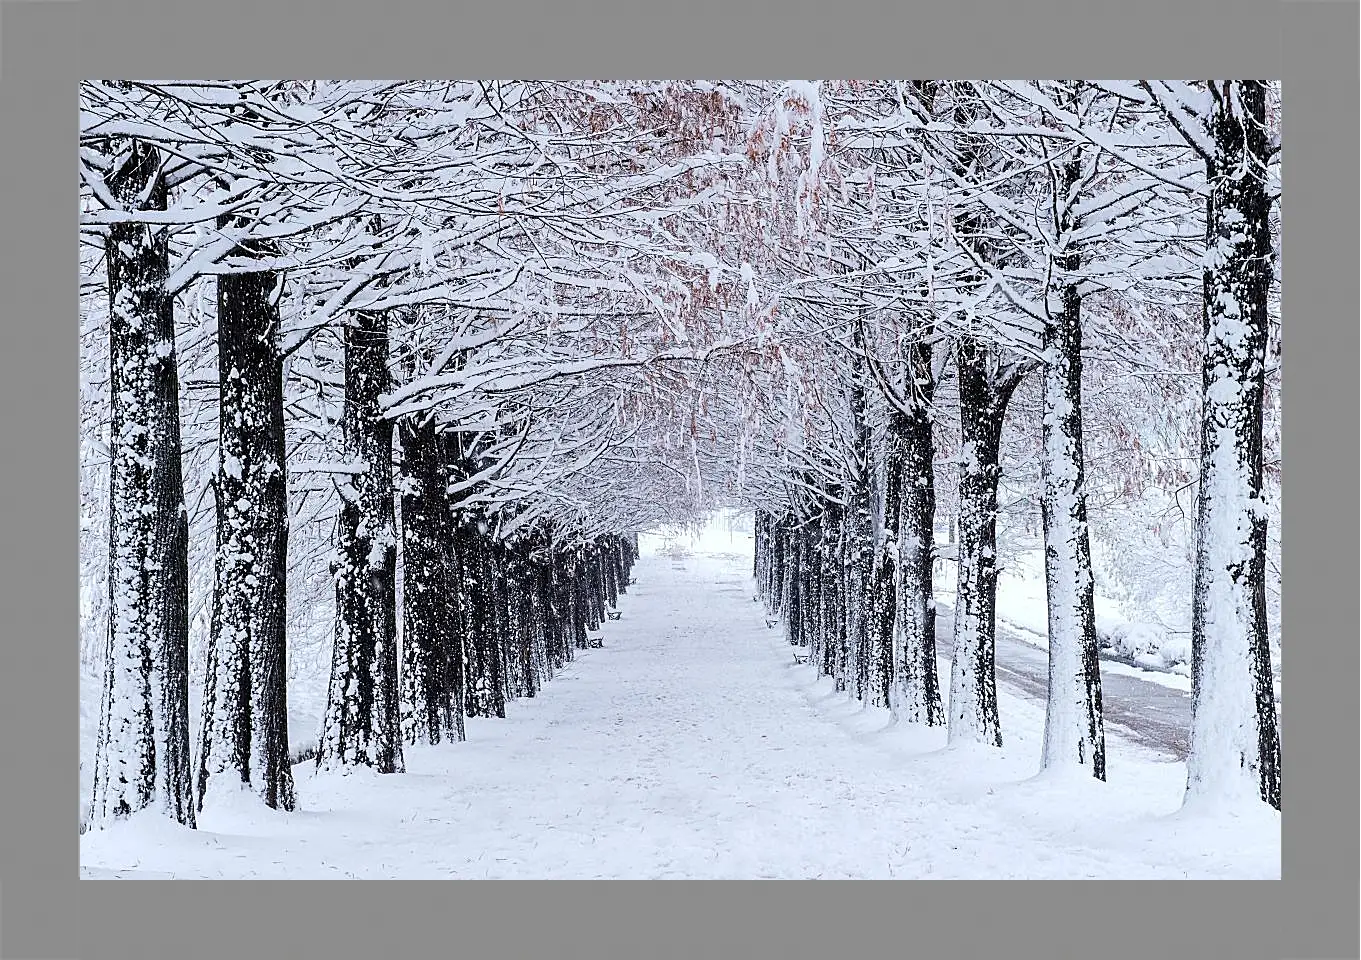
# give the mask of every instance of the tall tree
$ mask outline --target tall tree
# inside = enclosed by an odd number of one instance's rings
[[[336,624],[329,693],[317,758],[318,767],[364,764],[383,774],[404,771],[400,728],[395,589],[396,546],[392,465],[392,423],[381,414],[380,397],[390,386],[388,319],[386,311],[357,311],[345,326],[345,364],[344,453],[359,471],[341,488],[342,504],[337,522],[334,577],[336,584]]]
[[[216,777],[250,785],[270,807],[293,809],[295,799],[288,740],[286,653],[286,602],[288,513],[282,358],[278,346],[282,275],[268,268],[239,269],[218,278],[219,460],[213,483],[217,512],[213,599],[201,731],[199,782],[200,808]],[[247,262],[277,255],[277,249],[266,241],[243,241],[234,252]],[[223,218],[220,227],[229,228],[235,218]]]
[[[1266,519],[1263,507],[1263,403],[1272,270],[1266,84],[1261,81],[1214,81],[1206,85],[1210,96],[1207,127],[1212,143],[1206,161],[1210,192],[1206,207],[1202,444],[1192,628],[1193,698],[1191,745],[1188,757],[1188,802],[1216,795],[1256,795],[1279,810],[1281,803],[1280,745],[1266,627]]]
[[[1044,528],[1046,589],[1048,613],[1049,684],[1041,767],[1089,765],[1094,778],[1105,780],[1105,747],[1094,601],[1094,585],[1086,500],[1081,389],[1082,303],[1081,279],[1082,245],[1075,237],[1084,225],[1075,203],[1096,175],[1098,158],[1079,144],[1067,157],[1049,163],[1056,254],[1051,256],[1050,282],[1045,292],[1046,317],[1042,333],[1043,383],[1041,508]],[[1078,83],[1065,85],[1075,103],[1085,99]]]
[[[457,621],[451,569],[452,519],[447,493],[447,467],[441,457],[443,448],[432,417],[417,415],[399,420],[402,457],[400,487],[403,552],[402,715],[403,740],[414,745],[464,739],[461,696],[461,668],[456,676],[448,665],[462,659],[462,638]]]
[[[135,221],[112,224],[105,245],[109,307],[110,409],[109,586],[110,603],[95,771],[94,820],[126,815],[154,805],[179,822],[194,826],[188,714],[188,518],[182,496],[179,387],[173,298],[166,287],[169,265],[167,230]],[[125,211],[164,211],[168,203],[160,153],[151,145],[130,139],[115,140],[107,189]]]
[[[949,741],[970,741],[1002,746],[995,678],[996,581],[998,572],[996,534],[1000,447],[1006,408],[1025,371],[1024,365],[1005,361],[994,346],[970,337],[960,337],[955,346],[961,431],[956,595],[948,724]]]
[[[857,699],[865,699],[870,690],[874,649],[871,644],[872,578],[875,551],[872,476],[874,468],[867,394],[865,380],[868,376],[865,362],[857,358],[852,361],[852,379],[849,392],[850,432],[847,474],[843,488],[846,496],[845,531],[846,628],[849,675],[847,680]],[[857,323],[852,330],[854,352],[863,355],[863,328]]]
[[[908,347],[908,366],[902,406],[889,416],[895,440],[901,446],[902,470],[897,534],[898,552],[898,590],[894,698],[896,716],[910,721],[939,726],[944,719],[936,672],[935,607],[933,586],[935,501],[933,419],[934,374],[930,342],[917,338]]]

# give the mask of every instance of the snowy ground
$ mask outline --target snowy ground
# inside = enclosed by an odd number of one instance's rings
[[[661,539],[645,539],[635,585],[621,601],[622,620],[604,625],[605,648],[585,651],[535,699],[508,704],[506,720],[470,720],[468,743],[408,750],[406,776],[314,774],[309,763],[297,766],[300,809],[291,815],[259,810],[247,797],[204,811],[199,831],[187,831],[149,814],[81,838],[82,876],[152,878],[754,878],[1279,878],[1280,816],[1268,808],[1191,816],[1179,812],[1186,766],[1111,727],[1108,732],[1109,781],[1036,779],[1044,704],[1001,678],[1002,751],[946,749],[943,732],[893,728],[884,712],[850,703],[794,660],[778,629],[770,630],[752,597],[750,537],[714,526],[701,538],[678,537],[665,552]],[[948,660],[941,658],[942,690],[948,690]]]

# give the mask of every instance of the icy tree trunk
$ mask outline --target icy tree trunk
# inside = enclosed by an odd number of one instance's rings
[[[504,580],[503,584],[508,632],[507,647],[513,667],[509,674],[512,680],[508,688],[513,697],[533,696],[532,653],[529,642],[529,600],[523,588],[525,573],[514,550],[507,548],[504,564]]]
[[[842,692],[846,690],[846,666],[844,606],[843,511],[839,503],[827,502],[824,507],[824,549],[822,559],[822,575],[824,583],[823,627],[825,640],[826,673],[833,678],[835,691]]]
[[[769,528],[770,571],[767,590],[769,611],[778,617],[782,604],[782,588],[784,583],[785,571],[783,524],[782,518],[771,517]]]
[[[213,482],[217,507],[215,577],[201,733],[199,799],[201,808],[214,776],[249,784],[270,807],[292,809],[295,801],[288,737],[286,654],[286,587],[288,523],[282,363],[277,346],[279,315],[277,304],[282,277],[270,270],[224,275],[218,279],[219,465]],[[259,257],[273,251],[259,245],[248,252]]]
[[[772,516],[769,528],[769,541],[770,559],[768,593],[770,610],[775,615],[779,616],[783,599],[782,594],[785,581],[785,541],[783,535],[783,517]]]
[[[901,498],[897,521],[897,595],[896,599],[894,677],[891,705],[897,719],[933,726],[942,725],[944,718],[937,674],[933,582],[935,504],[934,469],[934,447],[931,406],[934,389],[930,346],[918,342],[910,348],[910,378],[905,400],[910,412],[904,412],[893,425],[900,442]]]
[[[854,475],[848,479],[846,520],[847,628],[847,645],[854,696],[863,702],[869,694],[870,679],[873,669],[869,627],[875,547],[873,525],[873,491],[871,486],[872,456],[864,386],[858,379],[851,391]]]
[[[636,533],[621,537],[624,560],[623,577],[625,584],[631,578],[633,568],[638,558]]]
[[[489,656],[486,663],[488,670],[487,682],[490,693],[491,716],[505,718],[505,705],[507,698],[506,614],[504,595],[504,580],[501,574],[497,543],[487,533],[480,537],[483,542],[482,558],[483,564],[483,580],[488,586],[485,594],[487,605],[487,645]]]
[[[836,575],[837,579],[837,602],[836,617],[837,639],[837,676],[840,680],[840,689],[855,695],[855,651],[851,650],[851,540],[849,536],[847,511],[841,511],[841,531],[837,541]]]
[[[791,645],[802,646],[803,602],[802,590],[804,566],[806,562],[803,527],[791,521],[788,533],[788,550],[785,624],[786,638]]]
[[[380,312],[363,312],[354,314],[345,328],[345,400],[342,424],[344,457],[363,470],[343,486],[333,567],[336,584],[336,623],[328,701],[317,759],[318,768],[367,764],[381,773],[403,772],[396,638],[395,573],[396,542],[393,505],[392,423],[382,418],[378,399],[389,387],[387,314]]]
[[[587,634],[586,616],[581,599],[579,576],[580,563],[576,548],[565,548],[561,570],[563,577],[563,593],[567,614],[568,636],[567,650],[569,659],[574,659],[578,642],[585,642]]]
[[[971,741],[1001,747],[995,674],[996,526],[1000,439],[1006,407],[1019,378],[998,376],[988,345],[971,338],[962,338],[955,347],[962,443],[959,463],[957,577],[950,701],[947,722],[949,742]]]
[[[491,617],[485,537],[481,535],[474,521],[464,519],[457,551],[462,561],[462,595],[465,613],[464,630],[466,682],[465,714],[471,717],[495,716],[497,695],[494,685],[500,677],[493,677],[494,641]]]
[[[521,691],[523,696],[531,698],[536,696],[542,682],[539,669],[542,633],[540,623],[536,585],[537,579],[528,544],[522,541],[513,548],[511,566],[508,573],[508,584],[511,596],[511,612],[515,625],[517,650],[520,660]]]
[[[1215,84],[1210,129],[1216,149],[1208,170],[1211,193],[1207,206],[1207,253],[1204,277],[1204,333],[1201,480],[1197,522],[1197,550],[1193,592],[1193,709],[1188,771],[1187,802],[1220,796],[1234,801],[1253,796],[1281,809],[1281,758],[1265,615],[1266,515],[1262,505],[1262,416],[1272,254],[1268,221],[1270,200],[1266,188],[1267,137],[1264,84],[1259,81],[1222,81]]]
[[[606,619],[606,596],[603,566],[601,562],[601,551],[597,543],[591,546],[588,556],[588,567],[593,608],[593,629],[597,629]]]
[[[573,629],[573,650],[577,643],[584,643],[587,639],[590,613],[584,578],[584,562],[579,548],[572,548],[568,569],[569,573],[568,588],[570,593]]]
[[[821,666],[822,632],[818,614],[822,601],[822,578],[819,574],[819,563],[818,544],[821,537],[818,517],[816,512],[803,523],[803,578],[799,593],[803,603],[803,623],[799,631],[804,644],[808,646],[808,662]]]
[[[757,510],[754,515],[753,536],[753,578],[756,583],[759,596],[763,588],[763,570],[765,547],[765,531],[766,515],[763,511]]]
[[[505,667],[504,685],[507,701],[523,697],[527,688],[527,676],[521,648],[521,618],[516,615],[516,608],[523,600],[516,583],[513,563],[504,560],[504,575],[501,608],[504,612],[502,619],[505,632],[501,645]]]
[[[617,609],[620,587],[619,572],[617,562],[617,550],[611,537],[602,542],[601,553],[602,574],[604,579],[606,605],[611,609]]]
[[[550,541],[541,573],[541,589],[544,600],[544,612],[548,660],[552,669],[561,670],[567,659],[567,636],[565,603],[562,597],[559,553]]]
[[[443,495],[440,500],[445,531],[443,543],[444,587],[448,603],[449,631],[443,642],[444,666],[447,686],[452,703],[451,714],[456,724],[457,739],[463,742],[466,738],[464,715],[466,703],[466,656],[465,651],[467,614],[462,586],[462,549],[455,510],[447,494],[447,484],[451,465],[457,460],[458,440],[455,434],[445,432],[436,434],[437,453],[446,485],[440,491]]]
[[[591,592],[587,558],[584,548],[579,548],[574,559],[573,578],[581,638],[585,639],[587,632],[595,629],[599,625],[595,618],[595,605]]]
[[[833,505],[824,500],[818,506],[818,540],[813,574],[817,582],[818,605],[813,612],[819,648],[816,660],[819,675],[832,677],[835,669],[835,633],[832,628],[832,612],[835,608],[835,584],[831,581],[835,539]]]
[[[553,587],[561,637],[560,648],[562,658],[559,667],[573,659],[576,640],[585,638],[584,626],[580,624],[575,602],[575,588],[572,577],[572,559],[569,551],[561,546],[555,546],[553,562]]]
[[[627,555],[627,540],[622,536],[615,535],[611,539],[611,558],[614,571],[614,577],[616,585],[617,595],[621,596],[627,593],[628,566]]]
[[[1094,778],[1105,780],[1105,749],[1089,535],[1085,495],[1081,413],[1081,297],[1074,281],[1060,287],[1058,309],[1051,307],[1043,335],[1044,363],[1041,475],[1048,621],[1049,674],[1046,719],[1041,762],[1042,769],[1089,765]],[[1056,263],[1070,277],[1079,267],[1079,254],[1069,253]]]
[[[902,503],[904,414],[890,406],[884,440],[883,522],[881,536],[875,559],[872,584],[871,642],[876,648],[875,660],[878,668],[872,680],[872,701],[876,706],[893,705],[892,687],[895,670],[894,637],[897,617],[898,535]]]
[[[514,697],[518,679],[508,605],[504,550],[500,542],[488,536],[486,555],[486,579],[490,608],[491,648],[493,652],[491,680],[495,693],[496,716],[504,718],[504,702]]]
[[[896,562],[886,548],[894,546],[889,540],[876,551],[876,558],[871,575],[867,636],[871,650],[868,695],[872,705],[880,707],[891,706],[891,692],[893,673],[893,640],[896,599],[894,589],[894,580],[896,576]]]
[[[460,700],[449,669],[450,645],[457,641],[455,613],[451,600],[449,560],[452,522],[448,504],[446,472],[434,423],[407,418],[398,425],[402,449],[400,486],[403,548],[402,733],[406,744],[430,744],[463,739]]]
[[[523,589],[525,572],[522,568],[515,548],[507,546],[502,560],[503,574],[503,595],[507,632],[505,647],[509,656],[507,662],[507,683],[508,699],[531,696],[530,655],[528,643],[528,598]]]
[[[109,614],[100,720],[95,759],[93,822],[129,814],[154,805],[180,823],[195,826],[189,738],[187,563],[188,523],[183,497],[173,301],[165,286],[169,268],[167,232],[142,224],[111,225],[105,249],[109,297],[111,417]],[[107,185],[125,209],[165,210],[167,197],[156,150],[134,140],[128,143]]]
[[[774,610],[775,584],[779,571],[778,544],[776,532],[777,519],[772,515],[767,515],[764,528],[762,571],[763,576],[762,593],[769,609]]]
[[[553,616],[550,591],[549,568],[546,553],[547,549],[542,540],[537,540],[531,574],[531,586],[534,608],[534,621],[536,633],[536,674],[542,683],[552,679],[553,673],[554,633],[552,624]]]

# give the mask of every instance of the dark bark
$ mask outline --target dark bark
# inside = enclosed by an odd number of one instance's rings
[[[457,725],[457,740],[466,740],[464,713],[466,706],[466,662],[467,614],[464,601],[461,543],[456,515],[448,498],[446,485],[441,502],[444,513],[444,587],[448,603],[449,631],[444,644],[444,664],[447,686],[452,703],[451,713]],[[447,483],[450,467],[457,459],[458,444],[456,435],[448,432],[436,434],[437,454]]]
[[[870,609],[868,639],[872,649],[869,683],[869,695],[872,706],[891,706],[894,665],[893,645],[896,609],[895,584],[896,564],[892,556],[882,549],[876,552],[876,559],[871,578]]]
[[[548,552],[541,575],[544,600],[544,612],[548,642],[549,661],[554,670],[561,670],[568,659],[569,640],[567,622],[567,606],[562,585],[561,558],[560,551],[549,542]]]
[[[379,397],[389,389],[387,314],[363,312],[354,314],[345,329],[345,403],[342,424],[345,457],[363,468],[342,490],[334,564],[336,583],[336,627],[328,701],[317,758],[318,768],[336,765],[371,765],[380,773],[403,772],[396,638],[395,573],[396,540],[393,508],[392,423],[382,418]]]
[[[949,741],[966,740],[1001,746],[995,675],[996,527],[1000,440],[1005,411],[1020,376],[999,372],[996,358],[984,342],[965,337],[956,342],[956,356],[962,444],[958,498],[959,502],[957,561],[958,569],[948,731]]]
[[[619,573],[619,557],[617,547],[611,538],[607,538],[602,542],[601,551],[602,570],[604,577],[605,599],[609,608],[618,609],[618,600],[621,584]]]
[[[603,576],[603,565],[601,561],[601,552],[598,545],[594,544],[589,547],[587,566],[592,607],[593,629],[597,629],[606,619],[606,600]]]
[[[857,699],[864,700],[869,695],[870,677],[873,670],[869,628],[872,597],[872,573],[874,562],[873,507],[871,438],[867,410],[867,399],[862,377],[857,376],[850,393],[851,427],[853,443],[851,453],[852,471],[844,487],[847,499],[845,518],[845,553],[847,654],[851,673],[848,680]],[[861,327],[856,326],[855,335],[857,347],[863,347]]]
[[[403,558],[402,715],[403,740],[414,745],[464,740],[461,712],[460,679],[449,668],[459,636],[450,588],[452,574],[449,568],[452,524],[447,495],[447,479],[441,444],[433,421],[423,422],[407,418],[398,425],[402,449],[401,498]]]
[[[842,550],[843,509],[839,503],[828,501],[824,506],[822,565],[823,598],[822,613],[824,644],[825,673],[833,678],[835,690],[846,691],[845,658],[844,600]],[[840,491],[836,490],[833,495],[839,495]]]
[[[188,715],[187,513],[183,501],[173,299],[166,290],[169,265],[167,233],[146,224],[111,225],[106,245],[110,339],[110,609],[94,779],[93,820],[126,815],[154,804],[170,817],[191,827],[195,825]],[[127,209],[165,210],[167,197],[156,149],[128,140],[107,183],[112,194]]]
[[[1054,261],[1061,302],[1059,310],[1051,310],[1042,338],[1045,361],[1041,507],[1044,527],[1049,646],[1049,683],[1041,767],[1089,763],[1094,777],[1105,780],[1105,749],[1094,603],[1094,589],[1085,493],[1085,470],[1082,433],[1081,368],[1081,296],[1076,275],[1080,265],[1080,252],[1072,249]],[[1057,183],[1061,195],[1066,195],[1079,178],[1079,160],[1065,163]],[[1079,224],[1064,222],[1065,230],[1076,229]]]
[[[288,521],[282,361],[277,344],[281,277],[270,270],[227,274],[218,279],[219,467],[213,482],[217,508],[215,581],[201,737],[199,799],[200,807],[213,776],[228,776],[251,785],[268,806],[291,810],[295,802],[288,736],[286,656],[286,589]],[[276,252],[269,245],[251,244],[237,250],[240,255],[269,256]]]
[[[481,534],[475,521],[465,516],[461,519],[458,551],[462,562],[462,596],[466,616],[464,624],[466,687],[465,715],[472,717],[495,716],[497,699],[495,687],[500,675],[493,677],[494,639],[491,617],[485,537]]]
[[[809,502],[804,505],[804,543],[801,590],[803,611],[801,633],[804,643],[809,647],[809,660],[820,672],[823,662],[822,656],[821,605],[821,561],[820,556],[821,532],[821,516],[815,504]]]
[[[887,559],[897,565],[896,574],[892,707],[898,719],[933,726],[945,723],[937,675],[933,581],[935,504],[932,406],[934,390],[930,345],[918,340],[908,347],[908,376],[902,398],[903,408],[890,413],[888,454],[891,485],[896,483],[897,493],[891,513],[886,502],[887,529],[893,532],[896,549]]]
[[[504,703],[513,696],[514,686],[517,680],[507,596],[503,549],[500,543],[488,535],[484,554],[486,566],[484,575],[487,588],[491,637],[490,683],[493,691],[493,711],[496,717],[504,717]]]
[[[1259,507],[1263,488],[1262,424],[1272,258],[1267,180],[1266,86],[1260,81],[1219,81],[1212,89],[1211,133],[1215,149],[1207,170],[1211,191],[1207,206],[1207,265],[1204,273],[1203,324],[1204,333],[1201,480],[1197,524],[1197,550],[1193,592],[1193,717],[1188,769],[1188,798],[1210,793],[1256,791],[1262,800],[1281,809],[1281,759],[1266,620],[1266,517]]]
[[[804,570],[806,563],[805,532],[801,525],[796,525],[791,521],[788,533],[788,574],[786,590],[787,608],[785,615],[786,636],[791,645],[802,646],[806,644],[803,635],[803,590]]]

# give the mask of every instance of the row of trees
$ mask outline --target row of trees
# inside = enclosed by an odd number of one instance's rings
[[[282,366],[276,348],[277,280],[267,271],[229,273],[217,279],[219,469],[209,481],[217,508],[211,616],[195,780],[190,753],[188,643],[188,519],[183,497],[172,299],[166,295],[167,245],[146,225],[112,231],[107,247],[112,425],[109,510],[111,603],[94,784],[94,816],[124,815],[154,805],[190,826],[214,783],[247,784],[269,807],[294,808],[286,687],[286,602],[289,517]],[[403,770],[402,745],[463,739],[463,716],[503,716],[507,697],[530,696],[570,658],[573,642],[598,625],[624,589],[636,552],[633,540],[617,535],[590,536],[537,521],[499,538],[488,527],[505,518],[451,494],[489,466],[487,451],[424,416],[400,419],[402,458],[394,471],[394,423],[382,410],[381,397],[389,387],[387,315],[365,311],[343,326],[342,483],[330,567],[335,587],[334,647],[326,714],[315,756],[318,767],[365,764],[387,774]],[[139,166],[116,186],[156,196],[155,172],[139,144],[125,161]],[[403,555],[403,630],[399,665],[397,556]]]
[[[251,83],[156,85],[89,83],[82,88],[83,329],[85,480],[87,564],[99,531],[105,532],[104,638],[96,658],[103,684],[90,809],[96,822],[152,806],[189,825],[214,784],[247,784],[269,807],[293,808],[288,699],[290,592],[324,569],[334,611],[329,691],[315,755],[319,767],[365,764],[387,773],[403,769],[402,745],[462,738],[463,716],[503,716],[507,697],[533,696],[624,590],[637,548],[628,532],[650,515],[639,507],[597,510],[602,487],[591,471],[630,440],[617,426],[627,391],[590,373],[622,358],[570,349],[638,316],[644,285],[601,284],[599,262],[628,271],[657,243],[637,210],[665,209],[664,191],[688,166],[634,162],[619,149],[646,154],[649,144],[623,141],[621,115],[651,109],[626,91],[593,100],[567,85]],[[191,672],[202,679],[202,711],[190,715]],[[567,257],[585,238],[597,245],[590,255]],[[190,627],[198,621],[204,634],[191,657]]]
[[[1140,373],[1139,337],[1170,343],[1193,296],[1202,320],[1190,345],[1200,378],[1194,577],[1191,606],[1193,710],[1187,801],[1211,795],[1254,796],[1280,808],[1280,755],[1267,620],[1268,489],[1264,466],[1264,417],[1274,322],[1275,135],[1273,87],[1260,81],[1207,83],[845,84],[787,102],[806,126],[805,147],[781,132],[782,161],[838,186],[823,196],[819,234],[821,267],[813,284],[806,263],[788,264],[808,320],[789,324],[806,352],[833,343],[845,358],[832,377],[804,385],[782,506],[758,515],[757,584],[794,643],[809,645],[819,671],[862,700],[890,707],[901,721],[948,726],[950,739],[1002,744],[993,670],[1003,428],[1013,399],[1026,384],[1035,396],[1037,478],[1032,476],[1042,521],[1048,608],[1049,688],[1042,766],[1083,768],[1106,779],[1084,424],[1096,419],[1084,402],[1084,359],[1117,352],[1127,379]],[[947,408],[957,426],[955,503],[958,577],[948,718],[937,687],[932,565],[935,555],[937,430]],[[1124,470],[1140,455],[1139,410],[1124,410]],[[842,146],[833,162],[821,144],[834,133]]]
[[[1046,550],[1052,671],[1045,763],[1105,771],[1093,594],[1095,529],[1131,564],[1164,564],[1139,582],[1176,583],[1180,529],[1196,576],[1191,621],[1196,712],[1190,791],[1246,790],[1279,804],[1279,763],[1269,650],[1275,607],[1278,315],[1273,260],[1278,210],[1276,89],[1268,83],[970,83],[966,82],[598,83],[92,83],[82,86],[82,568],[85,621],[107,631],[86,653],[105,690],[95,767],[98,815],[157,804],[187,823],[199,801],[187,785],[238,774],[271,805],[289,804],[286,688],[322,610],[330,678],[318,762],[401,768],[400,744],[456,736],[460,716],[495,714],[503,698],[536,690],[628,575],[631,532],[733,501],[762,511],[758,572],[790,631],[846,689],[958,736],[1000,742],[991,660],[1000,528],[1021,504],[1039,508]],[[958,528],[958,612],[948,721],[935,688],[932,564],[938,514]],[[1199,496],[1194,519],[1172,520],[1187,489]],[[189,682],[203,677],[203,716],[190,715]]]

